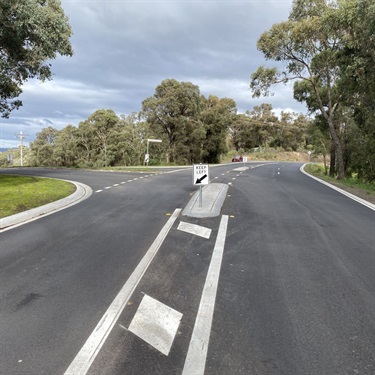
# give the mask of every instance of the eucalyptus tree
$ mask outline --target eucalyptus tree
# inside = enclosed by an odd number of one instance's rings
[[[70,167],[77,166],[79,155],[79,133],[78,128],[72,125],[68,125],[58,132],[55,139],[53,153],[53,158],[55,162],[58,166]]]
[[[0,114],[4,117],[9,117],[10,113],[21,106],[22,102],[18,97],[22,92],[21,85],[30,78],[36,78],[43,81],[52,77],[50,61],[56,58],[57,54],[65,56],[71,56],[73,52],[70,42],[72,32],[59,0],[0,0]]]
[[[34,141],[30,143],[30,164],[34,166],[55,166],[56,163],[53,157],[55,141],[58,135],[59,131],[51,126],[47,127],[48,128],[43,128],[40,132],[36,134],[36,137]]]
[[[165,79],[161,84],[156,87],[154,95],[146,99],[142,103],[142,114],[149,126],[153,136],[162,139],[163,143],[161,147],[165,148],[167,163],[183,162],[187,162],[189,157],[189,146],[191,143],[191,136],[196,134],[195,128],[200,126],[198,119],[201,99],[199,87],[189,82],[179,82],[174,79]]]
[[[218,163],[220,160],[220,156],[228,151],[228,132],[234,121],[237,110],[235,100],[228,98],[220,98],[211,95],[207,98],[202,98],[200,118],[203,127],[200,134],[204,136],[202,140],[202,161],[208,163]]]
[[[143,159],[146,152],[145,146],[146,142],[146,139],[151,137],[148,131],[147,125],[142,121],[140,119],[138,113],[131,113],[129,116],[121,115],[120,120],[117,127],[117,131],[115,135],[115,140],[114,144],[116,149],[116,159],[114,163],[124,165],[139,165],[143,163]]]
[[[253,73],[250,86],[253,91],[253,96],[269,95],[270,87],[278,83],[287,83],[292,80],[304,81],[315,95],[319,110],[327,123],[331,136],[336,148],[338,167],[338,178],[345,178],[345,172],[342,143],[334,121],[335,112],[343,101],[345,89],[340,83],[341,74],[340,65],[340,53],[342,49],[345,32],[343,29],[334,27],[333,21],[337,19],[337,2],[325,0],[294,0],[292,10],[288,20],[274,25],[261,35],[257,43],[257,47],[264,55],[266,59],[278,62],[279,68],[271,68],[259,67],[257,71]]]
[[[371,0],[346,0],[340,2],[336,27],[347,30],[345,37],[345,47],[342,53],[341,67],[345,89],[345,104],[352,109],[355,124],[349,132],[351,136],[347,146],[350,150],[349,166],[352,171],[356,172],[359,178],[368,181],[375,181],[375,75],[375,2]]]

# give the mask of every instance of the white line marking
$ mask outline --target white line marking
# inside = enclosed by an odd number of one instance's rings
[[[128,330],[132,332],[165,355],[168,356],[180,323],[183,314],[156,300],[145,294],[130,324]]]
[[[209,239],[211,234],[211,229],[201,226],[181,221],[178,226],[178,230],[186,232],[192,234],[205,238]]]
[[[214,310],[216,295],[225,243],[228,221],[228,215],[223,215],[220,224],[219,230],[211,260],[200,303],[188,351],[183,370],[182,375],[203,375],[205,370],[205,366],[209,341]]]
[[[104,191],[102,190],[99,190],[95,191],[95,193],[98,193]]]
[[[121,182],[121,184],[125,184],[127,182]]]
[[[111,189],[112,187],[113,186],[108,186],[103,189]]]
[[[65,375],[85,375],[88,371],[123,310],[132,294],[154,258],[173,224],[181,211],[181,209],[176,209],[162,229],[146,253],[133,272],[107,310],[89,337],[64,374]]]
[[[327,186],[348,197],[353,200],[354,200],[363,205],[375,211],[375,204],[374,204],[356,196],[329,183],[316,177],[312,175],[311,175],[304,170],[304,167],[308,164],[305,164],[300,167],[300,171],[304,174],[313,179]]]
[[[113,187],[115,187],[119,186],[119,184],[114,184]]]

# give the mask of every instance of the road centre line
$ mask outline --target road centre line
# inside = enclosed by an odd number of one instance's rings
[[[223,215],[221,220],[217,237],[209,268],[204,286],[200,303],[193,331],[188,351],[183,370],[182,375],[204,375],[207,354],[210,335],[218,284],[226,237],[228,222],[228,215]]]
[[[162,244],[168,233],[181,211],[181,209],[176,209],[170,217],[146,253],[113,301],[95,328],[64,374],[65,375],[85,375],[89,369],[106,340],[126,305],[132,294],[142,278]]]

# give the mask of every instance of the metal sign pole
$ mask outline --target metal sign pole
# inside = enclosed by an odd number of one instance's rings
[[[202,207],[202,186],[199,186],[199,207]]]

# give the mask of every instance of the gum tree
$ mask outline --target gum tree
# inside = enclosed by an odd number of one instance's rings
[[[57,54],[71,56],[73,52],[70,42],[72,32],[59,0],[0,0],[0,116],[7,118],[14,109],[18,109],[22,104],[21,100],[17,99],[22,92],[22,84],[30,78],[36,78],[42,81],[50,79],[52,75],[50,61],[56,58]]]
[[[309,87],[309,91],[314,94],[319,111],[327,123],[331,137],[336,149],[338,172],[338,179],[345,178],[345,173],[342,143],[334,120],[335,114],[343,100],[344,88],[340,84],[340,57],[344,32],[339,28],[335,28],[337,5],[335,1],[319,0],[295,0],[288,20],[274,25],[267,31],[261,35],[257,43],[257,47],[264,55],[267,60],[272,60],[278,63],[278,68],[259,67],[257,71],[252,74],[250,87],[253,91],[253,96],[270,95],[270,87],[279,83],[286,83],[296,80],[296,82],[302,81]]]

